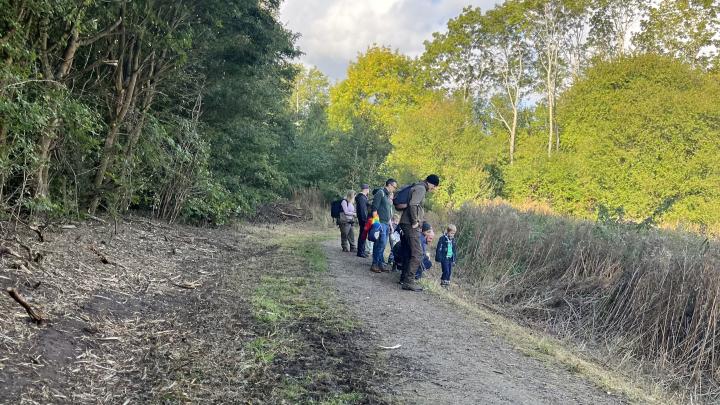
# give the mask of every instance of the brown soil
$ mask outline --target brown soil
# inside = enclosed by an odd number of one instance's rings
[[[25,311],[4,292],[0,302],[0,403],[71,403],[75,404],[184,403],[283,403],[289,394],[281,388],[294,380],[302,383],[302,391],[295,396],[302,402],[321,400],[343,393],[357,393],[358,402],[372,403],[383,402],[375,389],[374,365],[378,357],[358,345],[360,331],[337,332],[327,328],[324,319],[308,318],[269,325],[254,317],[252,298],[261,276],[278,274],[303,280],[307,274],[303,264],[288,250],[274,243],[268,235],[287,232],[247,226],[239,229],[206,229],[167,225],[135,217],[115,224],[87,223],[47,228],[43,244],[32,232],[17,234],[8,231],[2,243],[22,258],[6,255],[0,258],[0,287],[14,287],[49,319],[43,326],[31,323]],[[270,363],[259,362],[251,343],[284,333],[293,349],[281,350]],[[21,243],[44,257],[37,262],[26,259],[25,251],[15,239],[17,235]]]

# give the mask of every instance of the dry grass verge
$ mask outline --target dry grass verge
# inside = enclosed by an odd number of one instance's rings
[[[720,333],[718,321],[720,314],[720,244],[695,235],[616,225],[606,225],[520,212],[505,206],[465,207],[450,217],[459,227],[460,252],[463,262],[458,273],[461,281],[471,287],[477,301],[490,300],[513,316],[562,338],[586,343],[615,359],[615,365],[642,367],[643,372],[654,375],[667,390],[680,392],[684,401],[711,401],[717,397],[720,366]]]
[[[437,281],[424,281],[423,284],[434,294],[467,311],[487,325],[496,335],[500,336],[517,350],[528,356],[567,370],[589,381],[610,394],[620,394],[632,403],[653,404],[677,404],[682,403],[679,397],[668,394],[660,386],[641,376],[628,374],[612,368],[589,354],[573,348],[576,342],[563,341],[547,334],[519,324],[514,320],[500,314],[499,309],[485,304],[480,305],[462,289],[455,288],[451,291],[441,288]]]

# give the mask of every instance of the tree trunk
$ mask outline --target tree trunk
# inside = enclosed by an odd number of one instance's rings
[[[515,146],[516,140],[517,119],[518,115],[518,109],[517,105],[513,104],[513,115],[510,133],[510,164],[512,165],[514,161]]]
[[[42,136],[39,144],[38,159],[39,165],[35,174],[36,180],[34,197],[39,198],[47,198],[49,191],[49,171],[50,153],[53,139],[50,134],[54,133],[59,124],[59,120],[55,119],[46,133]]]
[[[127,58],[129,65],[130,76],[127,86],[122,86],[125,81],[123,72],[124,68],[123,58],[120,60],[116,69],[116,84],[115,115],[111,122],[109,130],[106,136],[101,160],[93,182],[94,195],[89,208],[89,213],[93,215],[96,211],[100,201],[101,193],[101,188],[105,179],[105,175],[110,163],[114,156],[115,142],[121,126],[125,118],[130,107],[134,103],[137,80],[140,70],[140,58],[141,48],[140,39],[136,39],[130,45],[132,49],[130,54]]]

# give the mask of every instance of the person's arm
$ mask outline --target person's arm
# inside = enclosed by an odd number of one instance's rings
[[[354,208],[351,203],[350,204],[347,200],[343,200],[341,204],[344,214],[351,217],[355,214]]]
[[[362,193],[355,199],[356,205],[356,210],[359,222],[364,225],[368,218],[367,211],[367,202],[366,198]]]
[[[438,242],[436,248],[435,256],[435,260],[436,262],[440,262],[441,261],[442,253],[442,246],[444,242],[445,244],[445,238],[443,235]]]
[[[418,212],[418,208],[424,199],[425,193],[425,188],[423,184],[418,184],[412,188],[411,193],[410,200],[407,208],[409,211],[410,220],[412,226],[415,227],[419,226]]]
[[[381,201],[384,197],[384,191],[382,190],[378,190],[374,195],[373,201],[371,209],[371,213],[373,214],[376,212],[378,212],[381,205]]]

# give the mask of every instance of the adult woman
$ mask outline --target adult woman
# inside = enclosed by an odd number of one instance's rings
[[[342,208],[342,212],[338,220],[341,236],[341,245],[343,252],[353,252],[356,250],[355,237],[353,227],[357,214],[353,202],[356,194],[353,190],[347,191],[347,193],[341,204]]]

